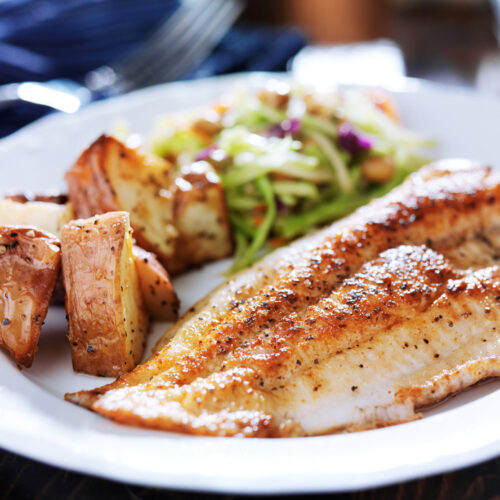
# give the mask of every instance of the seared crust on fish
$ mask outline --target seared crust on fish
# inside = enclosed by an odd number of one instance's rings
[[[446,160],[424,168],[384,198],[372,202],[349,217],[268,256],[249,269],[234,276],[201,301],[167,332],[150,360],[113,383],[97,389],[68,395],[67,399],[87,407],[117,421],[146,427],[208,435],[276,436],[309,435],[374,428],[418,419],[418,409],[487,377],[500,376],[500,310],[500,270],[496,264],[500,256],[500,174],[489,167],[461,160]]]

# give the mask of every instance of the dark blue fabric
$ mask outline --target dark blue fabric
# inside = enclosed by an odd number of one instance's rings
[[[134,49],[166,19],[179,6],[179,0],[5,0],[0,3],[0,84],[17,81],[34,80],[42,81],[57,78],[69,78],[80,80],[88,71],[121,58]],[[304,35],[293,29],[238,25],[227,34],[213,53],[194,70],[185,75],[184,79],[197,78],[238,71],[285,71],[288,60],[307,43]],[[28,105],[19,105],[0,111],[0,138],[48,112],[43,107]]]
[[[186,78],[199,78],[212,75],[243,71],[285,71],[289,60],[306,45],[306,39],[304,34],[293,28],[274,28],[258,26],[244,26],[238,25],[229,31],[212,55],[195,70],[187,75]]]
[[[178,7],[179,0],[7,0],[0,3],[0,82],[33,78],[38,80],[62,77],[76,78],[89,71],[114,59],[118,59],[134,48]]]

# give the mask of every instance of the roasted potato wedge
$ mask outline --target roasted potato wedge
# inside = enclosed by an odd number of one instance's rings
[[[5,199],[0,199],[0,225],[26,225],[33,226],[51,233],[59,238],[62,226],[74,218],[73,208],[69,202],[61,203],[65,197],[64,195],[37,195],[28,193],[26,194],[13,195]],[[55,305],[64,305],[64,290],[60,276],[57,280],[51,302]],[[29,201],[30,199],[36,200],[38,201]]]
[[[180,176],[176,178],[176,188],[174,196],[174,224],[178,232],[175,248],[175,254],[165,263],[170,273],[178,273],[191,268],[199,266],[206,262],[226,257],[232,254],[233,248],[232,233],[223,188],[217,175],[209,163],[201,161],[182,168]]]
[[[112,211],[124,210],[130,213],[130,223],[134,230],[134,237],[140,246],[157,254],[161,261],[165,261],[174,254],[177,232],[173,224],[173,203],[171,189],[173,182],[173,167],[166,161],[155,156],[141,154],[137,151],[129,148],[113,137],[103,135],[81,154],[77,161],[66,174],[69,199],[73,205],[76,217],[83,218]]]
[[[171,163],[154,156],[144,155],[127,147],[115,138],[103,135],[88,148],[66,174],[69,197],[77,217],[88,217],[101,213],[120,210],[128,211],[135,238],[139,246],[154,253],[170,273],[178,273],[206,262],[230,255],[233,249],[231,232],[223,188],[217,175],[207,162],[197,162],[182,169],[181,174],[175,177]]]
[[[63,281],[66,292],[66,308],[69,324],[69,339],[71,348],[74,371],[103,376],[118,376],[134,368],[142,356],[150,317],[144,306],[132,251],[132,238],[128,212],[110,212],[87,219],[74,220],[63,227],[61,234]]]
[[[152,318],[159,321],[175,321],[178,317],[178,313],[180,302],[166,270],[158,260],[155,255],[135,245],[133,249],[134,258],[145,305]]]
[[[62,226],[74,218],[73,210],[71,204],[60,204],[49,202],[36,201],[20,202],[14,201],[10,199],[0,199],[0,225],[28,225],[33,226],[51,233],[59,237]]]
[[[49,304],[60,269],[61,254],[59,241],[51,234],[34,227],[24,226],[1,226],[0,231],[0,344],[7,349],[17,362],[27,367],[31,366],[37,348],[41,327],[46,316]]]

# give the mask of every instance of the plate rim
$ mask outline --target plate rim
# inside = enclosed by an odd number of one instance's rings
[[[352,491],[372,487],[378,487],[401,481],[444,472],[472,465],[491,458],[500,454],[500,429],[495,438],[484,446],[470,450],[466,454],[454,455],[437,464],[432,460],[418,466],[414,464],[406,465],[391,469],[390,474],[360,473],[358,484],[348,483],[330,484],[327,477],[313,484],[309,481],[301,486],[291,482],[288,486],[278,482],[262,485],[255,481],[256,477],[249,478],[237,485],[228,483],[214,484],[213,479],[204,477],[195,484],[176,478],[165,476],[161,479],[153,477],[143,478],[131,477],[129,470],[121,469],[122,465],[110,472],[109,468],[100,470],[97,464],[62,465],[70,470],[103,478],[141,485],[201,492],[235,494],[266,494],[338,492]],[[187,82],[176,82],[159,85],[108,100],[94,103],[73,115],[54,114],[41,118],[16,132],[0,140],[0,154],[39,129],[52,126],[59,123],[63,125],[76,116],[97,115],[105,113],[108,108],[115,108],[122,102],[137,101],[148,95],[161,94],[170,90],[186,86],[197,87],[213,81],[223,82],[222,85],[250,78],[287,77],[287,73],[258,73],[241,73],[213,77]],[[452,87],[416,79],[404,78],[388,90],[407,92],[444,91],[476,98],[492,98],[460,87]],[[60,468],[62,459],[53,457],[49,449],[31,451],[28,446],[17,447],[0,432],[0,446],[10,451]],[[5,398],[9,388],[0,383],[0,416],[6,413]],[[19,374],[25,382],[38,391],[46,392],[24,375]],[[304,440],[332,439],[336,435],[310,438],[285,438],[285,440]],[[383,433],[392,427],[359,433],[358,435],[369,433]],[[223,440],[232,438],[204,438],[188,436],[189,441],[195,439]],[[491,398],[500,410],[500,393]],[[6,422],[0,417],[0,431],[6,431]],[[72,410],[88,413],[87,411],[73,406]],[[4,366],[0,365],[0,375],[5,371]],[[185,436],[173,436],[174,441]],[[172,436],[169,432],[162,436]],[[50,397],[58,398],[50,393]],[[424,420],[428,422],[432,416]]]
[[[417,463],[407,463],[390,468],[351,475],[346,481],[337,480],[334,486],[329,479],[333,474],[322,472],[313,476],[309,473],[297,478],[289,478],[282,472],[278,478],[267,476],[265,483],[256,482],[257,476],[234,475],[216,483],[221,477],[201,475],[193,485],[193,475],[158,474],[158,470],[146,479],[138,469],[131,469],[118,460],[110,460],[102,470],[103,461],[85,462],[85,455],[70,448],[71,459],[62,466],[60,458],[53,458],[53,448],[39,447],[32,448],[27,439],[34,439],[33,430],[28,433],[17,431],[21,438],[25,438],[21,447],[11,445],[16,436],[15,432],[10,438],[0,437],[2,447],[20,455],[57,467],[62,467],[80,473],[134,485],[197,492],[252,495],[267,495],[346,492],[379,487],[471,466],[494,457],[500,454],[500,429],[492,423],[491,430],[497,434],[497,438],[464,453],[440,454],[429,460],[421,457]],[[97,439],[112,442],[122,439],[120,432],[137,431],[137,435],[128,436],[134,441],[144,437],[153,438],[157,437],[168,445],[184,438],[195,445],[200,442],[215,444],[231,444],[230,449],[243,442],[268,444],[273,442],[287,444],[287,449],[299,442],[313,443],[313,450],[325,442],[347,441],[351,438],[378,444],[385,442],[386,435],[395,431],[406,435],[412,426],[414,433],[418,434],[433,426],[432,419],[450,420],[451,413],[463,413],[459,407],[438,415],[400,425],[350,434],[336,434],[323,436],[273,439],[259,438],[244,439],[234,438],[193,436],[132,428],[108,422],[101,417],[86,410],[66,403],[33,382],[19,371],[14,377],[14,388],[19,391],[25,390],[30,395],[28,402],[34,401],[31,396],[48,397],[71,414],[83,417],[84,424],[91,420],[116,427],[120,434],[97,435]],[[486,399],[492,399],[494,411],[500,411],[500,394],[493,393],[465,406],[478,405],[491,409]],[[2,404],[2,389],[0,385],[0,415],[5,415],[5,408]],[[5,421],[0,420],[0,430],[5,430]],[[304,477],[310,477],[309,481],[299,482]],[[9,364],[16,370],[15,363],[9,360]],[[0,365],[0,376],[4,371],[4,367]],[[450,435],[448,441],[452,441],[454,437]],[[287,484],[282,483],[286,478]]]

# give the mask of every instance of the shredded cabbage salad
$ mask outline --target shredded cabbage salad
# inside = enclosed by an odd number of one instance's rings
[[[260,92],[240,91],[233,94],[229,102],[218,104],[183,128],[164,121],[160,124],[151,141],[151,151],[174,162],[180,167],[194,161],[208,162],[220,177],[224,188],[236,246],[232,271],[245,268],[266,252],[314,229],[323,224],[344,216],[373,198],[385,194],[429,160],[423,153],[434,142],[402,127],[399,122],[392,99],[386,92],[369,90],[352,90],[320,93],[290,86],[287,82],[271,80]]]

